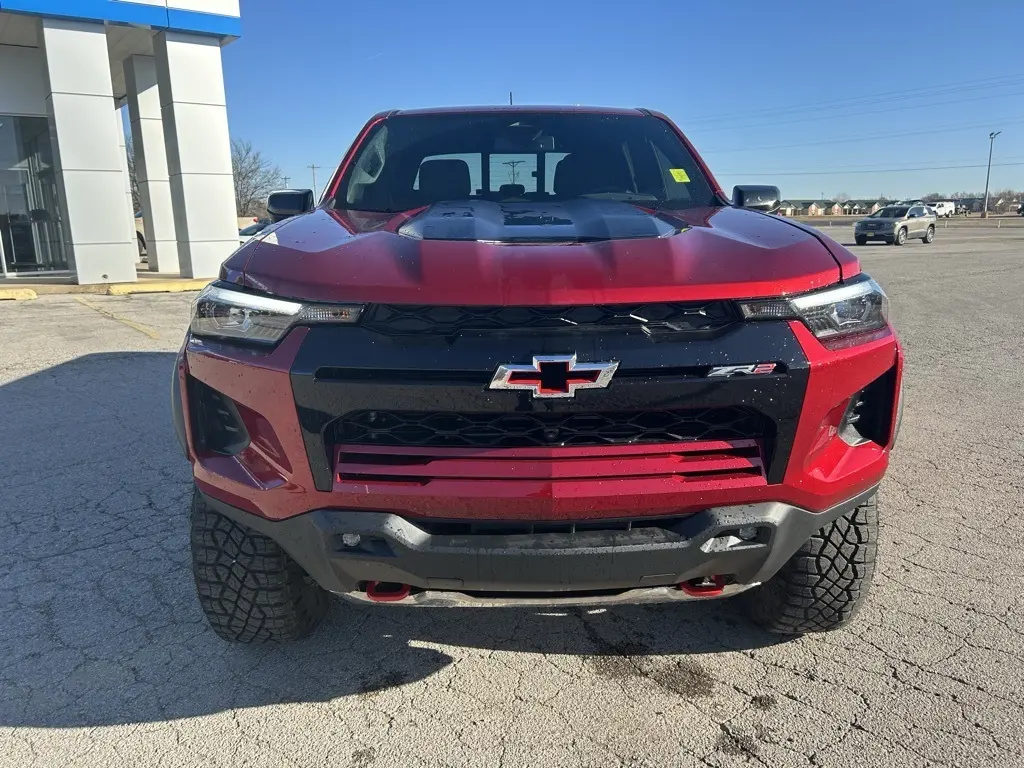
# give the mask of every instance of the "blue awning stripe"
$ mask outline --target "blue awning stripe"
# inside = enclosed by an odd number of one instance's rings
[[[241,21],[239,17],[176,9],[132,2],[128,0],[0,0],[0,10],[4,11],[62,18],[119,23],[226,37],[239,37],[241,33]]]

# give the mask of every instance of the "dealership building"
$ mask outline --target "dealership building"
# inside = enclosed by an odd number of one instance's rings
[[[216,276],[220,263],[238,246],[238,238],[221,47],[240,36],[239,0],[0,0],[0,278],[20,279],[54,273],[79,284],[136,281],[140,250],[128,173],[124,109],[130,124],[149,270],[200,278]]]

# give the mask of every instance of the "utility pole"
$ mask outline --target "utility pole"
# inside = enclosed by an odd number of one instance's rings
[[[996,131],[989,134],[990,144],[990,149],[987,168],[985,190],[984,194],[983,211],[981,215],[982,218],[988,218],[989,189],[990,175],[994,142],[995,137],[999,135],[1002,131]]]
[[[511,183],[513,184],[517,183],[517,175],[516,166],[525,162],[524,160],[515,160],[513,161],[507,161],[502,164],[508,166],[509,166],[511,170]]]
[[[285,189],[289,188],[290,177],[284,175],[283,180],[284,187]]]
[[[307,168],[311,169],[312,173],[312,183],[314,198],[315,201],[318,197],[317,192],[316,171],[323,167],[315,164],[310,164]]]
[[[509,93],[509,104],[510,106],[513,105],[513,93],[511,90]]]

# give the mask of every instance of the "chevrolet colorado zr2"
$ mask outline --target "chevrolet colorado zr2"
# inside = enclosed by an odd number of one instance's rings
[[[797,633],[834,629],[854,616],[872,580],[878,531],[876,497],[899,423],[902,352],[887,318],[887,297],[848,250],[812,228],[772,215],[780,200],[777,187],[739,186],[730,201],[682,132],[667,117],[649,110],[509,107],[390,111],[369,120],[317,203],[306,189],[275,193],[268,204],[274,222],[226,260],[217,279],[198,296],[174,373],[172,399],[177,435],[192,466],[191,549],[199,601],[213,629],[224,639],[243,642],[295,639],[310,633],[328,610],[331,592],[355,602],[417,606],[593,605],[704,600],[736,595],[753,621],[774,632]]]

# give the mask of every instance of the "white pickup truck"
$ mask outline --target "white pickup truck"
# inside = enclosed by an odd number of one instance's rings
[[[934,210],[937,217],[950,217],[956,214],[956,205],[951,201],[934,201],[926,204]]]

